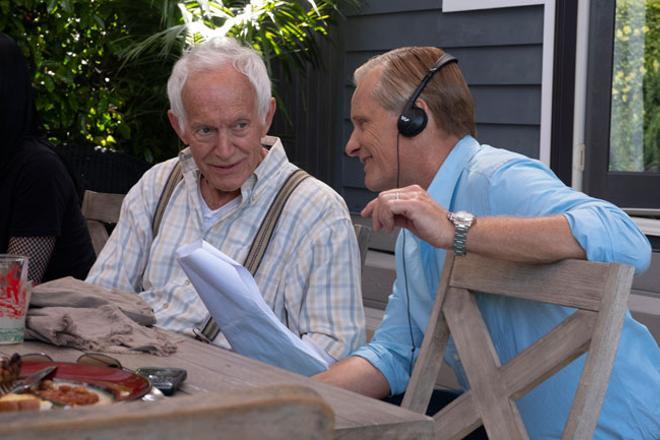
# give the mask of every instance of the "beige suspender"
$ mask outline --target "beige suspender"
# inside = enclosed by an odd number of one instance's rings
[[[182,174],[180,162],[177,161],[168,178],[161,194],[152,221],[152,241],[157,235],[164,212],[168,204],[174,189],[183,176]]]
[[[260,226],[246,258],[244,265],[253,276],[256,274],[287,200],[301,182],[309,176],[304,170],[299,169],[291,173],[277,194]],[[177,162],[166,183],[157,206],[152,223],[152,236],[156,237],[163,214],[175,187],[182,177],[180,163]],[[216,322],[209,316],[205,322],[202,330],[194,329],[197,338],[209,342],[215,339],[220,331]]]

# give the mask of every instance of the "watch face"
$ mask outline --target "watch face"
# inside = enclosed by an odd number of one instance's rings
[[[453,216],[456,222],[461,223],[471,224],[474,219],[474,215],[468,212],[464,211],[459,211],[455,213],[454,212]]]
[[[456,224],[471,226],[474,221],[474,215],[470,214],[469,212],[463,211],[457,211],[459,212],[455,212],[452,216],[452,221]]]

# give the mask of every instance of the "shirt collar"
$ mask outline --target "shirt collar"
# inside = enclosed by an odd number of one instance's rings
[[[288,161],[284,148],[280,139],[273,136],[264,136],[261,140],[262,146],[269,150],[266,156],[243,184],[241,187],[241,194],[244,202],[259,196],[262,192],[270,187],[270,182],[278,177],[284,166]],[[195,182],[198,182],[200,172],[194,160],[190,151],[190,146],[179,152],[179,158],[184,176],[192,174]]]
[[[467,135],[460,139],[452,149],[445,160],[440,167],[427,190],[435,200],[447,209],[451,209],[451,203],[456,186],[461,174],[470,160],[480,147],[480,145],[471,135]]]

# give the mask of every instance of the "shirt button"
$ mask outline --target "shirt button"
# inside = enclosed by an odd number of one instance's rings
[[[169,303],[165,303],[162,308],[164,309],[168,309],[169,307]]]
[[[189,285],[190,285],[190,280],[186,280],[184,283],[186,286]]]

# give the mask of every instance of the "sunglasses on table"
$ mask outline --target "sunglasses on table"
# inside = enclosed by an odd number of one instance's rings
[[[77,364],[111,368],[124,369],[119,360],[102,353],[89,352],[91,353],[84,353],[77,358],[75,362]],[[21,360],[24,362],[56,362],[50,355],[43,353],[33,353],[21,354]]]

